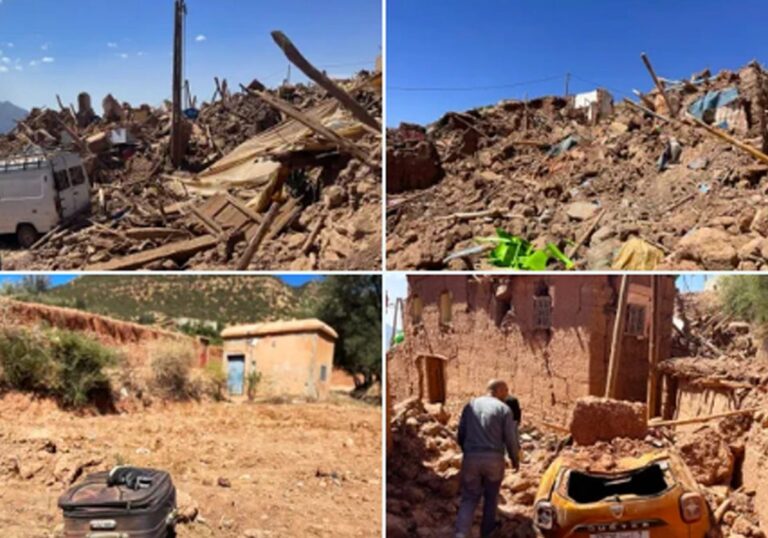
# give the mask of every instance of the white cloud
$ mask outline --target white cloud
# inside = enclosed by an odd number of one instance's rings
[[[44,63],[53,63],[55,60],[55,58],[45,56],[47,57],[44,57],[40,60]]]
[[[0,65],[0,73],[4,73],[8,72],[8,68],[4,66]]]
[[[39,62],[34,60],[32,61],[30,61],[29,64],[30,67],[34,67],[40,64],[39,63]]]
[[[46,51],[49,49],[49,43],[43,43],[45,44],[41,45],[41,50]]]
[[[122,53],[118,55],[120,56],[119,57],[123,59],[126,59],[130,56],[126,53]]]
[[[108,48],[117,48],[118,46],[118,44],[113,42],[108,42],[107,45]]]
[[[23,67],[20,65],[15,65],[14,68],[17,71],[23,71]]]
[[[143,57],[145,53],[143,51],[139,51],[136,56]]]
[[[8,42],[7,45],[8,48],[14,48],[15,46],[16,45],[12,42]]]
[[[11,58],[7,57],[2,57],[0,60],[1,61],[6,64],[10,64],[12,62]]]
[[[203,42],[207,41],[207,36],[203,35],[204,34],[200,34],[195,37],[195,41],[198,42]]]

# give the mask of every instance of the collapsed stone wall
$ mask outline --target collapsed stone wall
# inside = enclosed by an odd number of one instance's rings
[[[447,407],[454,410],[472,397],[482,393],[488,380],[494,378],[504,379],[529,413],[544,419],[563,423],[575,399],[592,394],[602,395],[605,388],[617,297],[618,278],[609,276],[529,276],[480,278],[456,276],[410,277],[411,293],[406,304],[405,343],[393,349],[388,369],[393,398],[398,401],[425,393],[426,374],[418,356],[437,355],[445,358]],[[647,382],[647,338],[625,335],[619,374],[618,398],[644,401]],[[551,328],[538,329],[534,298],[539,294],[547,295],[551,301]],[[634,277],[629,286],[629,301],[642,302],[649,299],[648,277]],[[674,282],[663,280],[662,319],[670,324],[674,294]],[[450,303],[450,321],[441,310],[441,300]],[[662,356],[669,351],[669,337],[665,336],[661,341]]]

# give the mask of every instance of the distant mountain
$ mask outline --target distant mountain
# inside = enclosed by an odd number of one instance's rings
[[[168,275],[164,276],[145,275],[109,276],[81,276],[68,283],[51,289],[45,295],[56,303],[116,318],[135,321],[149,314],[157,318],[176,319],[182,318],[231,324],[268,321],[304,317],[310,312],[317,301],[317,283],[313,282],[294,288],[275,277],[265,276]]]
[[[9,102],[5,101],[0,103],[0,134],[4,134],[10,132],[15,126],[17,120],[22,120],[28,115],[28,111],[25,110]]]

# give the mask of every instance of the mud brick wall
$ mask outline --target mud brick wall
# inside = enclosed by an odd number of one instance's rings
[[[482,394],[489,379],[498,378],[506,380],[528,416],[563,423],[573,401],[582,396],[604,393],[611,338],[619,285],[619,277],[602,275],[482,277],[435,276],[409,276],[410,293],[406,303],[405,342],[392,351],[388,364],[388,377],[393,399],[399,401],[420,394],[420,385],[428,382],[423,372],[420,381],[421,355],[438,355],[445,358],[446,408],[455,413],[472,397]],[[647,381],[647,338],[625,335],[623,357],[619,370],[619,393],[622,398],[645,401]],[[646,277],[632,277],[628,300],[647,305],[650,295],[650,280]],[[534,296],[549,295],[551,303],[551,329],[538,328]],[[675,283],[663,280],[664,316],[671,322]],[[441,296],[447,303],[446,293],[450,298],[450,322],[440,313]],[[661,356],[668,356],[669,337],[662,339]],[[421,309],[420,322],[412,314]]]

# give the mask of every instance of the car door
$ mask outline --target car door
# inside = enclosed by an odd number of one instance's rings
[[[58,198],[58,205],[61,218],[66,219],[74,215],[76,211],[70,181],[67,170],[66,161],[63,156],[54,156],[51,161],[54,184],[55,194]]]
[[[72,200],[74,212],[78,213],[87,210],[90,206],[90,187],[88,179],[82,164],[77,164],[68,168],[71,192],[70,196]]]

